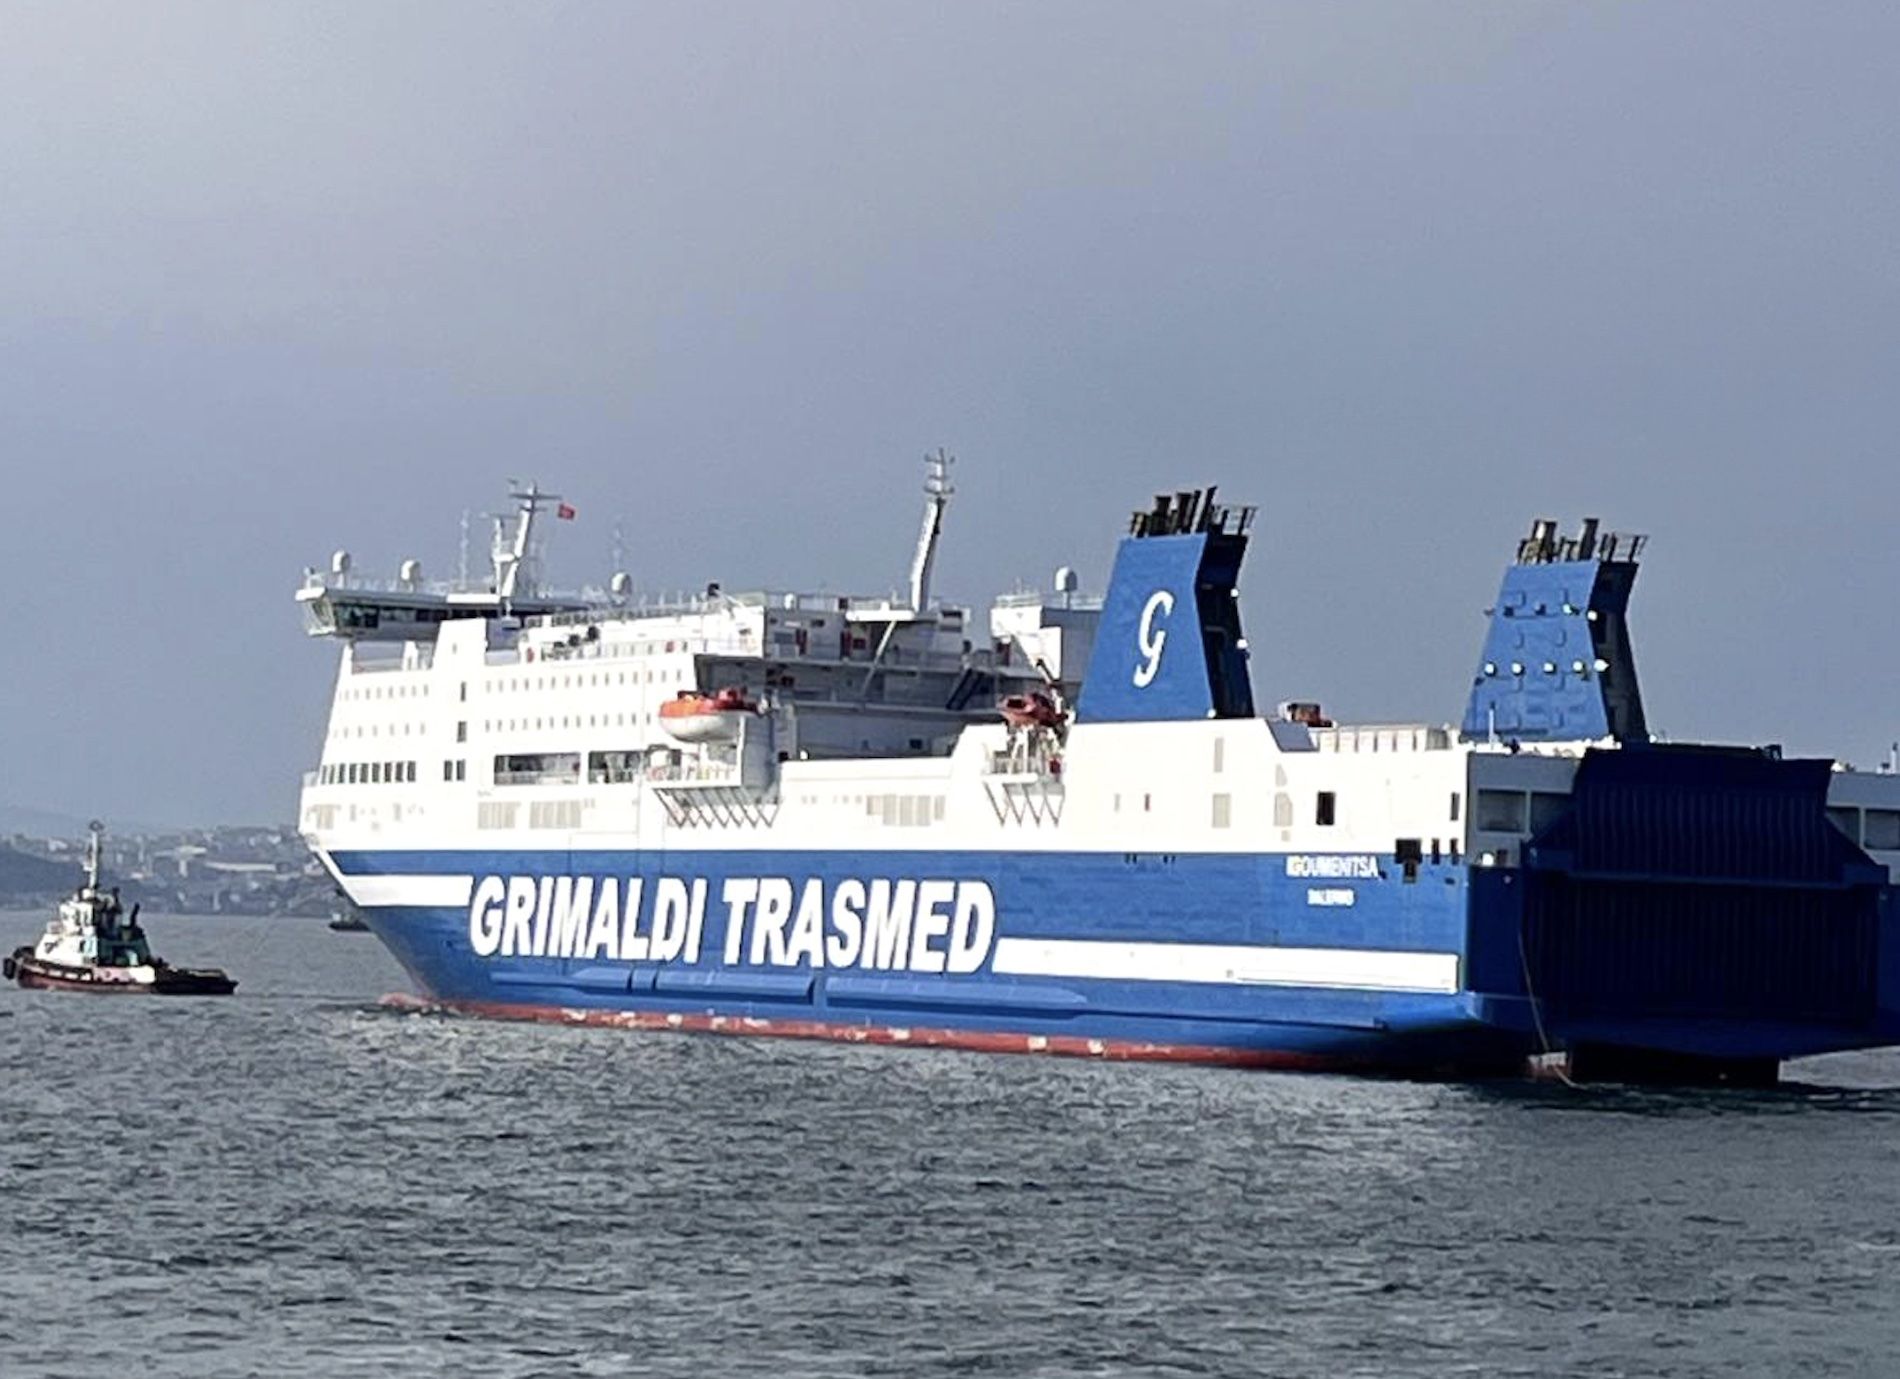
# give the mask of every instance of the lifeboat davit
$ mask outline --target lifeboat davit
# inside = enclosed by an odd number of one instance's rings
[[[738,688],[727,688],[710,695],[686,690],[659,708],[660,724],[669,735],[680,741],[693,743],[734,740],[738,737],[746,720],[761,712]]]
[[[1026,694],[1011,695],[1001,701],[999,710],[1007,723],[1014,727],[1057,728],[1064,722],[1064,715],[1048,694],[1039,691]]]

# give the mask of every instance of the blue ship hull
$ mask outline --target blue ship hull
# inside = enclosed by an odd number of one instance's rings
[[[1677,1061],[1756,1067],[1782,1058],[1894,1041],[1891,960],[1864,971],[1859,953],[1847,954],[1853,1008],[1777,1007],[1749,989],[1747,1011],[1725,1011],[1717,1000],[1618,1006],[1540,997],[1537,928],[1525,919],[1526,873],[1424,863],[1409,880],[1390,864],[1327,888],[1352,892],[1351,905],[1318,906],[1284,854],[1148,855],[672,851],[663,855],[556,851],[341,852],[331,859],[351,885],[383,888],[366,917],[430,1003],[475,1014],[656,1028],[1227,1064],[1462,1074],[1517,1070],[1529,1054],[1585,1048],[1632,1051]],[[993,932],[967,970],[930,970],[958,940],[946,921],[929,939],[908,932],[879,955],[843,944],[832,913],[842,896],[901,893],[935,880],[947,903],[955,886],[979,886],[993,902]],[[789,908],[762,938],[759,907],[726,903],[732,887],[747,895],[763,877],[793,898],[816,894],[815,934],[800,948]],[[1869,940],[1879,954],[1895,953],[1893,909],[1883,888]],[[1672,962],[1737,964],[1745,954],[1683,951]],[[1607,936],[1589,962],[1614,967],[1630,958]],[[683,897],[666,955],[663,892]],[[504,937],[509,886],[522,896],[517,933]],[[629,904],[601,921],[600,902],[610,883]],[[1743,979],[1710,970],[1708,992]],[[420,887],[432,903],[404,903]]]
[[[1095,978],[998,971],[998,948],[1009,940],[1179,950],[1326,953],[1350,962],[1355,954],[1435,957],[1451,971],[1465,931],[1463,869],[1442,867],[1403,892],[1381,879],[1357,883],[1361,903],[1351,909],[1308,910],[1305,880],[1289,879],[1281,855],[1172,857],[1066,854],[674,852],[659,862],[631,854],[556,852],[343,853],[332,859],[345,876],[470,877],[530,878],[638,881],[649,898],[664,878],[687,887],[703,881],[707,902],[698,960],[626,961],[604,955],[478,954],[471,940],[470,906],[372,906],[369,922],[432,1003],[489,1015],[988,1049],[1302,1067],[1497,1067],[1521,1061],[1528,1041],[1476,1019],[1468,992],[1294,986],[1273,982]],[[764,875],[785,878],[797,894],[815,883],[826,893],[859,878],[979,878],[995,898],[995,939],[977,970],[952,974],[852,963],[775,962],[742,939],[738,962],[726,962],[731,909],[717,902],[727,883]]]

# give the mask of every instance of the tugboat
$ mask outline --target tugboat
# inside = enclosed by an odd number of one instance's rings
[[[117,888],[106,890],[99,885],[103,824],[91,822],[85,884],[60,906],[36,945],[23,945],[0,963],[0,973],[22,987],[107,993],[179,995],[224,995],[233,992],[237,983],[221,970],[178,968],[152,956],[145,933],[138,923],[138,905],[124,913]]]

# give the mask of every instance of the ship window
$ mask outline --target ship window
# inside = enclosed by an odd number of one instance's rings
[[[1273,805],[1273,826],[1283,829],[1292,827],[1294,820],[1294,808],[1290,793],[1283,791],[1275,793]]]
[[[453,780],[453,762],[445,760],[443,763],[442,778],[445,782]]]
[[[1868,808],[1864,813],[1864,825],[1863,844],[1866,848],[1885,851],[1900,850],[1900,811]]]
[[[1212,827],[1222,830],[1231,826],[1231,795],[1227,793],[1216,793],[1211,796]]]
[[[638,777],[642,753],[637,749],[624,749],[616,751],[595,751],[588,754],[588,778],[590,782],[600,784],[616,784],[634,781]]]
[[[1337,814],[1337,800],[1335,792],[1323,791],[1317,793],[1315,821],[1317,826],[1328,827],[1335,825]]]
[[[1394,856],[1403,873],[1403,879],[1406,884],[1415,884],[1422,859],[1422,844],[1420,839],[1398,839],[1395,843]]]
[[[578,783],[581,778],[582,761],[579,753],[518,753],[497,755],[494,759],[495,783],[499,785],[519,785],[553,783]]]
[[[1215,774],[1222,773],[1224,769],[1224,751],[1225,741],[1223,737],[1215,737],[1213,744],[1213,760],[1212,769]]]
[[[459,698],[461,702],[466,702],[468,695],[468,685],[466,681],[461,681],[459,689]]]
[[[1450,796],[1449,820],[1454,823],[1459,821],[1461,809],[1461,792],[1453,791]]]
[[[1443,857],[1440,838],[1433,837],[1431,848],[1431,862],[1435,865],[1442,863]]]
[[[1521,833],[1526,829],[1526,796],[1521,791],[1481,790],[1477,792],[1475,824],[1481,830],[1496,832]]]
[[[465,721],[458,721],[456,731],[456,742],[461,743],[467,741],[467,722]]]
[[[1546,792],[1536,792],[1531,796],[1530,829],[1531,833],[1539,833],[1557,821],[1568,810],[1569,796]]]

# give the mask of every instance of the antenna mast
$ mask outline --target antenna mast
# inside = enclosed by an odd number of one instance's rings
[[[955,458],[941,448],[935,454],[925,456],[926,475],[924,484],[925,506],[916,549],[910,572],[909,602],[911,609],[921,611],[926,607],[936,550],[941,534],[944,511],[954,490],[949,481],[948,471]]]
[[[509,496],[517,501],[516,518],[511,540],[506,532],[503,520],[497,516],[493,554],[496,593],[505,611],[515,597],[533,598],[539,591],[535,553],[532,541],[535,516],[543,506],[560,503],[560,495],[542,492],[534,480],[524,484],[510,479],[512,490]]]

